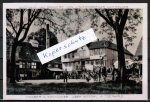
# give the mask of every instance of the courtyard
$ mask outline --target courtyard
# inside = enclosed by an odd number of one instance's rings
[[[130,82],[125,84],[122,90],[120,90],[120,83],[116,83],[111,81],[107,81],[107,83],[103,82],[104,81],[98,82],[86,82],[86,80],[80,79],[69,79],[67,83],[64,83],[62,79],[60,80],[24,80],[20,82],[14,83],[7,83],[7,94],[10,95],[43,95],[60,94],[142,94],[142,83],[137,83],[133,81]]]

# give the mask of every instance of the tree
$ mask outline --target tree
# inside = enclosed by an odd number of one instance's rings
[[[27,9],[7,9],[6,11],[6,15],[7,25],[11,30],[12,28],[12,30],[15,35],[15,36],[12,47],[11,56],[11,69],[10,82],[13,83],[15,82],[15,69],[16,65],[15,58],[16,49],[19,44],[24,41],[28,33],[29,29],[31,25],[35,19],[39,14],[42,11],[39,9],[35,10]],[[20,40],[21,35],[23,35],[23,36]]]
[[[100,9],[95,9],[96,13],[106,21],[102,23],[101,28],[104,28],[101,33],[104,32],[108,34],[112,38],[113,38],[113,34],[115,33],[116,40],[117,44],[118,54],[118,64],[120,75],[119,73],[120,80],[123,84],[126,80],[126,74],[125,61],[124,52],[123,41],[123,37],[130,43],[126,44],[128,46],[133,44],[132,42],[135,37],[136,39],[136,36],[131,34],[136,34],[136,25],[137,27],[140,22],[141,24],[142,17],[140,16],[141,14],[141,10],[137,9],[105,9],[98,10]],[[113,32],[114,30],[114,33]]]
[[[24,41],[27,36],[29,30],[32,24],[39,26],[40,26],[44,25],[48,23],[50,24],[51,32],[52,32],[57,35],[58,31],[62,31],[63,33],[61,34],[67,35],[65,36],[70,37],[70,35],[68,35],[68,33],[73,34],[72,30],[69,28],[75,29],[72,27],[70,27],[70,24],[76,22],[74,21],[80,20],[80,23],[83,19],[81,20],[79,17],[72,20],[72,18],[70,18],[70,15],[73,13],[72,10],[68,9],[67,10],[63,10],[45,9],[7,9],[6,12],[6,18],[7,28],[10,29],[11,29],[11,33],[15,35],[14,38],[12,46],[11,55],[11,70],[10,81],[11,83],[15,83],[15,79],[16,77],[15,73],[16,61],[15,56],[17,47],[20,43]],[[76,31],[78,31],[77,29]],[[75,20],[76,19],[78,20]]]
[[[6,29],[6,40],[7,52],[7,59],[10,59],[11,47],[12,46],[14,37],[12,35],[8,29]]]
[[[42,28],[40,29],[36,32],[34,33],[35,32],[30,33],[27,37],[27,41],[30,41],[28,40],[33,39],[34,36],[35,40],[37,40],[38,41],[40,45],[44,46],[46,49],[46,29],[44,28]],[[56,35],[51,32],[48,33],[51,34],[50,42],[50,46],[52,46],[58,43],[58,40],[56,36],[54,36]]]

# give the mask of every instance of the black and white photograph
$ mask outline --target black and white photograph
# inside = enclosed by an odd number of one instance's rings
[[[4,99],[28,100],[134,100],[147,99],[147,92],[148,90],[147,83],[148,70],[147,63],[147,3],[128,4],[118,3],[114,4],[92,3],[94,4],[86,3],[4,3],[3,6],[3,75],[3,89]],[[78,35],[84,33],[94,39],[94,38],[90,36],[90,32],[85,32],[90,29],[95,33],[96,39],[85,44],[82,43],[82,40],[87,39],[83,37],[79,38],[81,40],[74,40],[73,38]],[[52,48],[52,52],[43,54],[43,57],[48,59],[49,62],[43,63],[37,53],[41,52],[50,48]],[[58,49],[53,49],[53,47],[61,44],[68,39],[72,39],[71,41]],[[70,47],[75,48],[71,51],[66,49]],[[57,54],[57,58],[50,59]],[[63,54],[58,55],[57,53],[58,51]],[[80,48],[74,44],[81,45]]]

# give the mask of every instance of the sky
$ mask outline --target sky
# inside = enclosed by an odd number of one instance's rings
[[[140,24],[135,28],[137,29],[136,34],[137,32],[136,37],[133,41],[134,44],[132,46],[128,46],[127,49],[128,50],[134,55],[135,55],[136,51],[142,36],[142,28],[143,28],[142,24]],[[45,28],[46,30],[46,26],[45,25],[41,26],[35,26],[34,23],[35,22],[33,22],[28,32],[28,36],[31,32],[35,32],[42,28]],[[87,18],[83,24],[82,22],[82,25],[80,29],[84,30],[83,31],[87,30],[91,28],[90,26],[91,26],[90,22],[91,22],[89,18]],[[98,32],[102,30],[99,26],[98,28],[98,30],[99,31],[95,32],[96,36],[99,40],[103,39],[104,37],[107,38],[107,34],[99,34]],[[58,42],[64,41],[66,38],[65,36],[61,36],[65,34],[61,34],[63,33],[61,31],[59,35],[59,33],[56,35],[58,39]],[[102,22],[104,22],[103,18],[99,17],[99,21],[100,21],[98,25],[100,26]],[[116,39],[114,39],[113,42],[114,43],[116,44]],[[22,35],[19,37],[22,38]]]
[[[139,43],[142,36],[142,24],[140,24],[135,28],[137,29],[136,33],[137,33],[136,37],[133,41],[134,44],[132,46],[128,46],[127,49],[128,50],[134,55],[136,53],[136,49],[137,49]],[[33,24],[32,24],[29,30],[28,34],[32,33],[30,32],[35,32],[39,30],[41,28],[46,28],[46,26],[36,26]],[[87,19],[86,22],[83,23],[81,27],[81,29],[85,30],[83,31],[90,29],[90,19]],[[97,38],[100,40],[105,37],[106,38],[107,38],[107,34],[99,34],[98,31],[101,31],[101,29],[100,27],[96,33],[95,31],[95,33]],[[63,35],[61,31],[60,34],[57,34],[58,42],[60,42],[66,39],[67,38],[61,35]],[[99,20],[100,18],[100,23],[99,21],[100,24],[104,21],[100,16]],[[114,43],[116,44],[116,39],[114,39],[113,42]],[[21,35],[20,39],[22,37]]]

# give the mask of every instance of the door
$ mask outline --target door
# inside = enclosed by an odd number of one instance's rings
[[[82,61],[81,63],[82,64],[80,65],[85,67],[85,61]]]
[[[32,79],[32,72],[30,70],[28,73],[28,79]]]

